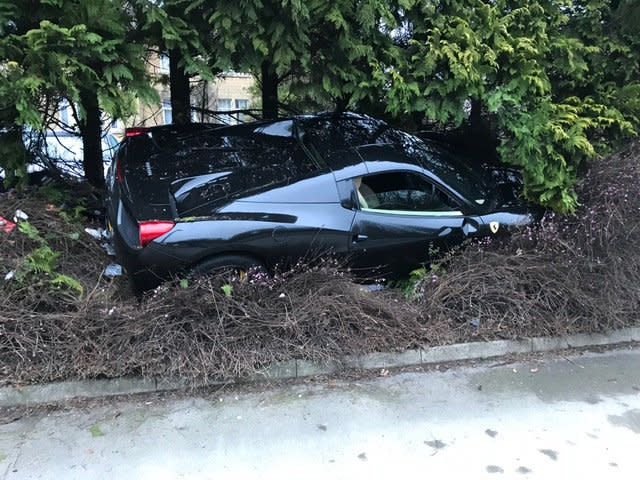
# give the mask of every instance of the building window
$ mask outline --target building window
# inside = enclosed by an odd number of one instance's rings
[[[164,123],[167,124],[171,124],[172,122],[172,111],[171,102],[168,100],[164,100],[162,103],[162,108]]]
[[[65,125],[69,125],[69,104],[67,100],[66,99],[62,99],[59,103],[58,109],[59,111],[59,118],[61,122]]]
[[[235,109],[238,110],[247,110],[248,108],[248,100],[246,99],[236,99],[235,102]],[[248,121],[248,115],[247,115],[243,113],[239,113],[237,114],[236,115],[237,121],[243,123],[247,121]]]
[[[160,69],[162,73],[169,73],[170,69],[170,65],[169,56],[166,54],[160,54]]]
[[[217,99],[217,111],[227,111],[231,110],[232,106],[231,99]],[[230,124],[234,123],[231,115],[219,115],[219,119],[222,123],[226,124]]]

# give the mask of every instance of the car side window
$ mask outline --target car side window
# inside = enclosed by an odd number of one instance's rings
[[[373,212],[394,214],[435,215],[461,215],[460,206],[457,202],[424,177],[412,172],[389,172],[354,178],[354,187],[357,193],[360,210]]]

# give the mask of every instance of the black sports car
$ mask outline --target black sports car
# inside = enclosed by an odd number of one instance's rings
[[[367,116],[349,113],[309,115],[230,126],[200,124],[129,129],[108,173],[108,217],[119,259],[131,276],[134,285],[150,287],[171,274],[190,270],[201,272],[224,266],[245,268],[255,264],[269,269],[277,264],[328,251],[347,258],[353,268],[368,271],[381,266],[385,272],[405,273],[423,261],[431,248],[457,244],[470,237],[491,236],[511,226],[528,224],[534,219],[528,206],[518,198],[517,182],[498,184],[487,171],[472,168],[437,142],[430,143]]]

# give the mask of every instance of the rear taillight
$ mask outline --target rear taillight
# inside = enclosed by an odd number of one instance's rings
[[[132,127],[130,128],[126,128],[125,131],[125,136],[128,137],[133,137],[149,131],[151,130],[147,127]]]
[[[123,182],[123,176],[121,164],[121,157],[117,156],[115,160],[115,176],[116,180],[119,184]]]
[[[174,227],[175,223],[170,221],[147,221],[139,223],[139,232],[140,244],[143,248],[145,246],[155,239],[168,232]]]

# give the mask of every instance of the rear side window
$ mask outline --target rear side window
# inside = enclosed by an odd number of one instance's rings
[[[200,161],[204,162],[215,159],[222,168],[260,166],[282,160],[283,156],[293,153],[295,142],[290,138],[277,137],[260,134],[252,135],[239,135],[232,131],[226,133],[206,132],[173,135],[169,136],[165,134],[139,135],[131,139],[131,154],[144,160],[152,160],[173,157],[181,158],[188,157],[193,161]]]
[[[426,178],[413,172],[391,172],[365,176],[354,179],[354,186],[357,190],[360,208],[365,211],[373,211],[384,213],[445,214],[460,214],[460,205],[453,199]]]
[[[139,135],[130,139],[129,160],[135,162],[149,161],[154,167],[159,166],[167,175],[177,178],[211,173],[224,170],[258,170],[275,167],[284,168],[291,178],[298,178],[318,169],[317,166],[305,155],[298,151],[298,144],[291,134],[287,135],[287,129],[279,123],[253,128],[243,126],[177,133],[172,131],[155,131],[150,135]]]

